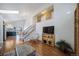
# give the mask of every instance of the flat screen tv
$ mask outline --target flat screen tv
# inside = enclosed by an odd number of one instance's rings
[[[48,27],[43,27],[43,33],[52,34],[54,34],[54,26],[46,26]]]

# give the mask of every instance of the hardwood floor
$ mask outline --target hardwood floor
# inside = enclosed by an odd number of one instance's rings
[[[4,43],[4,53],[8,52],[14,49],[15,49],[17,43],[18,44],[23,44],[24,42],[22,40],[16,41],[16,37],[15,36],[11,36],[9,37],[8,37]]]
[[[27,42],[25,42],[35,48],[37,53],[41,56],[64,56],[65,54],[60,51],[55,47],[50,46],[42,43],[40,41],[36,41],[32,40]]]
[[[65,55],[65,54],[58,50],[58,49],[51,46],[49,46],[40,42],[41,41],[36,41],[32,40],[25,42],[21,40],[17,42],[16,43],[16,38],[14,37],[8,37],[6,41],[3,43],[5,43],[4,46],[4,53],[12,50],[15,49],[17,43],[18,44],[26,44],[30,45],[35,48],[38,55],[41,56],[61,56]]]

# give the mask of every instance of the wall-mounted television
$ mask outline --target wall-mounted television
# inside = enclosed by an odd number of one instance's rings
[[[46,26],[48,27],[43,27],[43,33],[52,34],[54,34],[54,26]]]

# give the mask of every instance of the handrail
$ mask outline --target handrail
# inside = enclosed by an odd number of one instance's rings
[[[26,31],[23,31],[26,33],[22,35],[24,35],[24,39],[30,35],[35,29],[35,25],[32,25],[26,29]],[[28,29],[29,30],[27,30],[27,29]]]
[[[24,38],[28,37],[34,30],[33,28],[31,31],[27,33],[27,36],[26,34]]]
[[[29,34],[29,31],[31,32],[31,31],[35,29],[35,25],[31,25],[31,26],[29,26],[28,28],[23,31],[24,35]],[[31,29],[32,29],[32,30]],[[31,31],[30,30],[31,30]]]
[[[24,31],[28,30],[35,25],[30,25],[29,27],[24,30]]]
[[[24,31],[31,27],[33,25],[31,25],[27,27]]]

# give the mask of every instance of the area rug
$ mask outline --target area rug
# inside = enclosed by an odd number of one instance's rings
[[[17,45],[16,48],[16,49],[13,50],[8,52],[4,53],[4,56],[38,56],[38,55],[33,47],[29,45],[25,44],[21,45]]]
[[[16,51],[18,56],[35,56],[36,55],[36,51],[35,50],[32,46],[25,44],[21,45],[17,45],[16,47]]]

